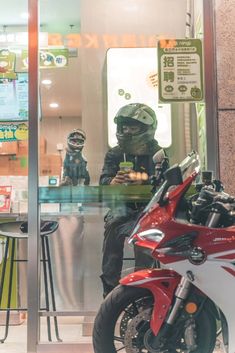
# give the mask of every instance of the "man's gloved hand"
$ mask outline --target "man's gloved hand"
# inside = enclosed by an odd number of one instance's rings
[[[125,171],[119,170],[116,175],[112,180],[110,184],[111,185],[123,184],[134,185],[139,185],[147,181],[149,177],[147,173],[136,172],[132,170],[128,171],[129,172]]]
[[[110,185],[114,185],[123,184],[125,183],[125,172],[120,170],[119,170],[114,178],[111,180]]]

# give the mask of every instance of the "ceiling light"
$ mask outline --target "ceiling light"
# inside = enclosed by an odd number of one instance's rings
[[[52,108],[58,108],[59,106],[59,104],[55,102],[54,103],[50,103],[49,106]]]
[[[21,13],[20,17],[24,19],[28,19],[29,17],[29,13],[27,12],[23,12],[25,13]]]
[[[45,79],[41,81],[42,84],[47,86],[50,85],[51,85],[52,81],[49,79]]]

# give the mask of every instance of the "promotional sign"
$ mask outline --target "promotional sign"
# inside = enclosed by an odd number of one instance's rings
[[[0,212],[4,212],[8,213],[10,212],[11,200],[12,186],[0,186]]]
[[[24,73],[20,73],[22,74],[18,74],[18,79],[12,80],[0,79],[0,121],[28,120],[28,74]]]
[[[28,138],[28,125],[25,123],[21,123],[17,124],[0,124],[0,142],[16,141],[27,140]]]
[[[171,102],[197,102],[203,100],[203,80],[202,57],[202,44],[200,39],[179,39],[175,40],[171,39],[165,39],[158,42],[158,54],[159,76],[159,101],[168,103]]]
[[[40,69],[53,68],[61,68],[66,67],[68,66],[68,62],[69,54],[68,49],[61,48],[59,49],[40,49],[39,53],[40,57],[40,64],[39,62]],[[24,71],[28,71],[28,52],[27,50],[23,50],[21,56],[21,60],[20,64],[17,64],[17,70],[20,72]]]
[[[7,49],[4,49],[0,50],[0,78],[9,79],[15,79],[17,76],[15,72],[15,66],[16,54],[12,52],[11,52]]]
[[[8,47],[15,47],[19,48],[20,47],[27,47],[28,45],[28,32],[21,32],[23,31],[17,32],[10,32],[6,31],[6,32],[1,31],[0,34],[0,44],[3,48],[3,46]],[[39,45],[40,47],[44,47],[48,46],[48,33],[46,32],[40,32],[39,35]]]
[[[68,49],[47,49],[49,50],[43,49],[45,50],[40,50],[40,68],[60,68],[68,66],[68,58],[69,56]]]
[[[28,50],[22,50],[20,56],[6,49],[4,49],[0,51],[0,121],[8,122],[13,121],[24,121],[28,120]],[[67,49],[59,48],[61,49],[44,49],[40,50],[40,69],[51,68],[63,68],[68,66],[68,60],[69,54]]]

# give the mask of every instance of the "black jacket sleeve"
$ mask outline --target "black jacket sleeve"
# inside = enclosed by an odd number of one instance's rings
[[[111,181],[116,175],[119,169],[119,165],[120,159],[113,149],[111,149],[111,150],[107,152],[105,156],[104,163],[101,174],[99,184],[102,185],[109,185]]]

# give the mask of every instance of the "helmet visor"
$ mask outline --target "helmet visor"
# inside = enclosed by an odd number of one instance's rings
[[[73,134],[71,134],[68,138],[68,145],[71,147],[76,148],[80,148],[84,147],[85,139],[82,135],[75,133]]]

